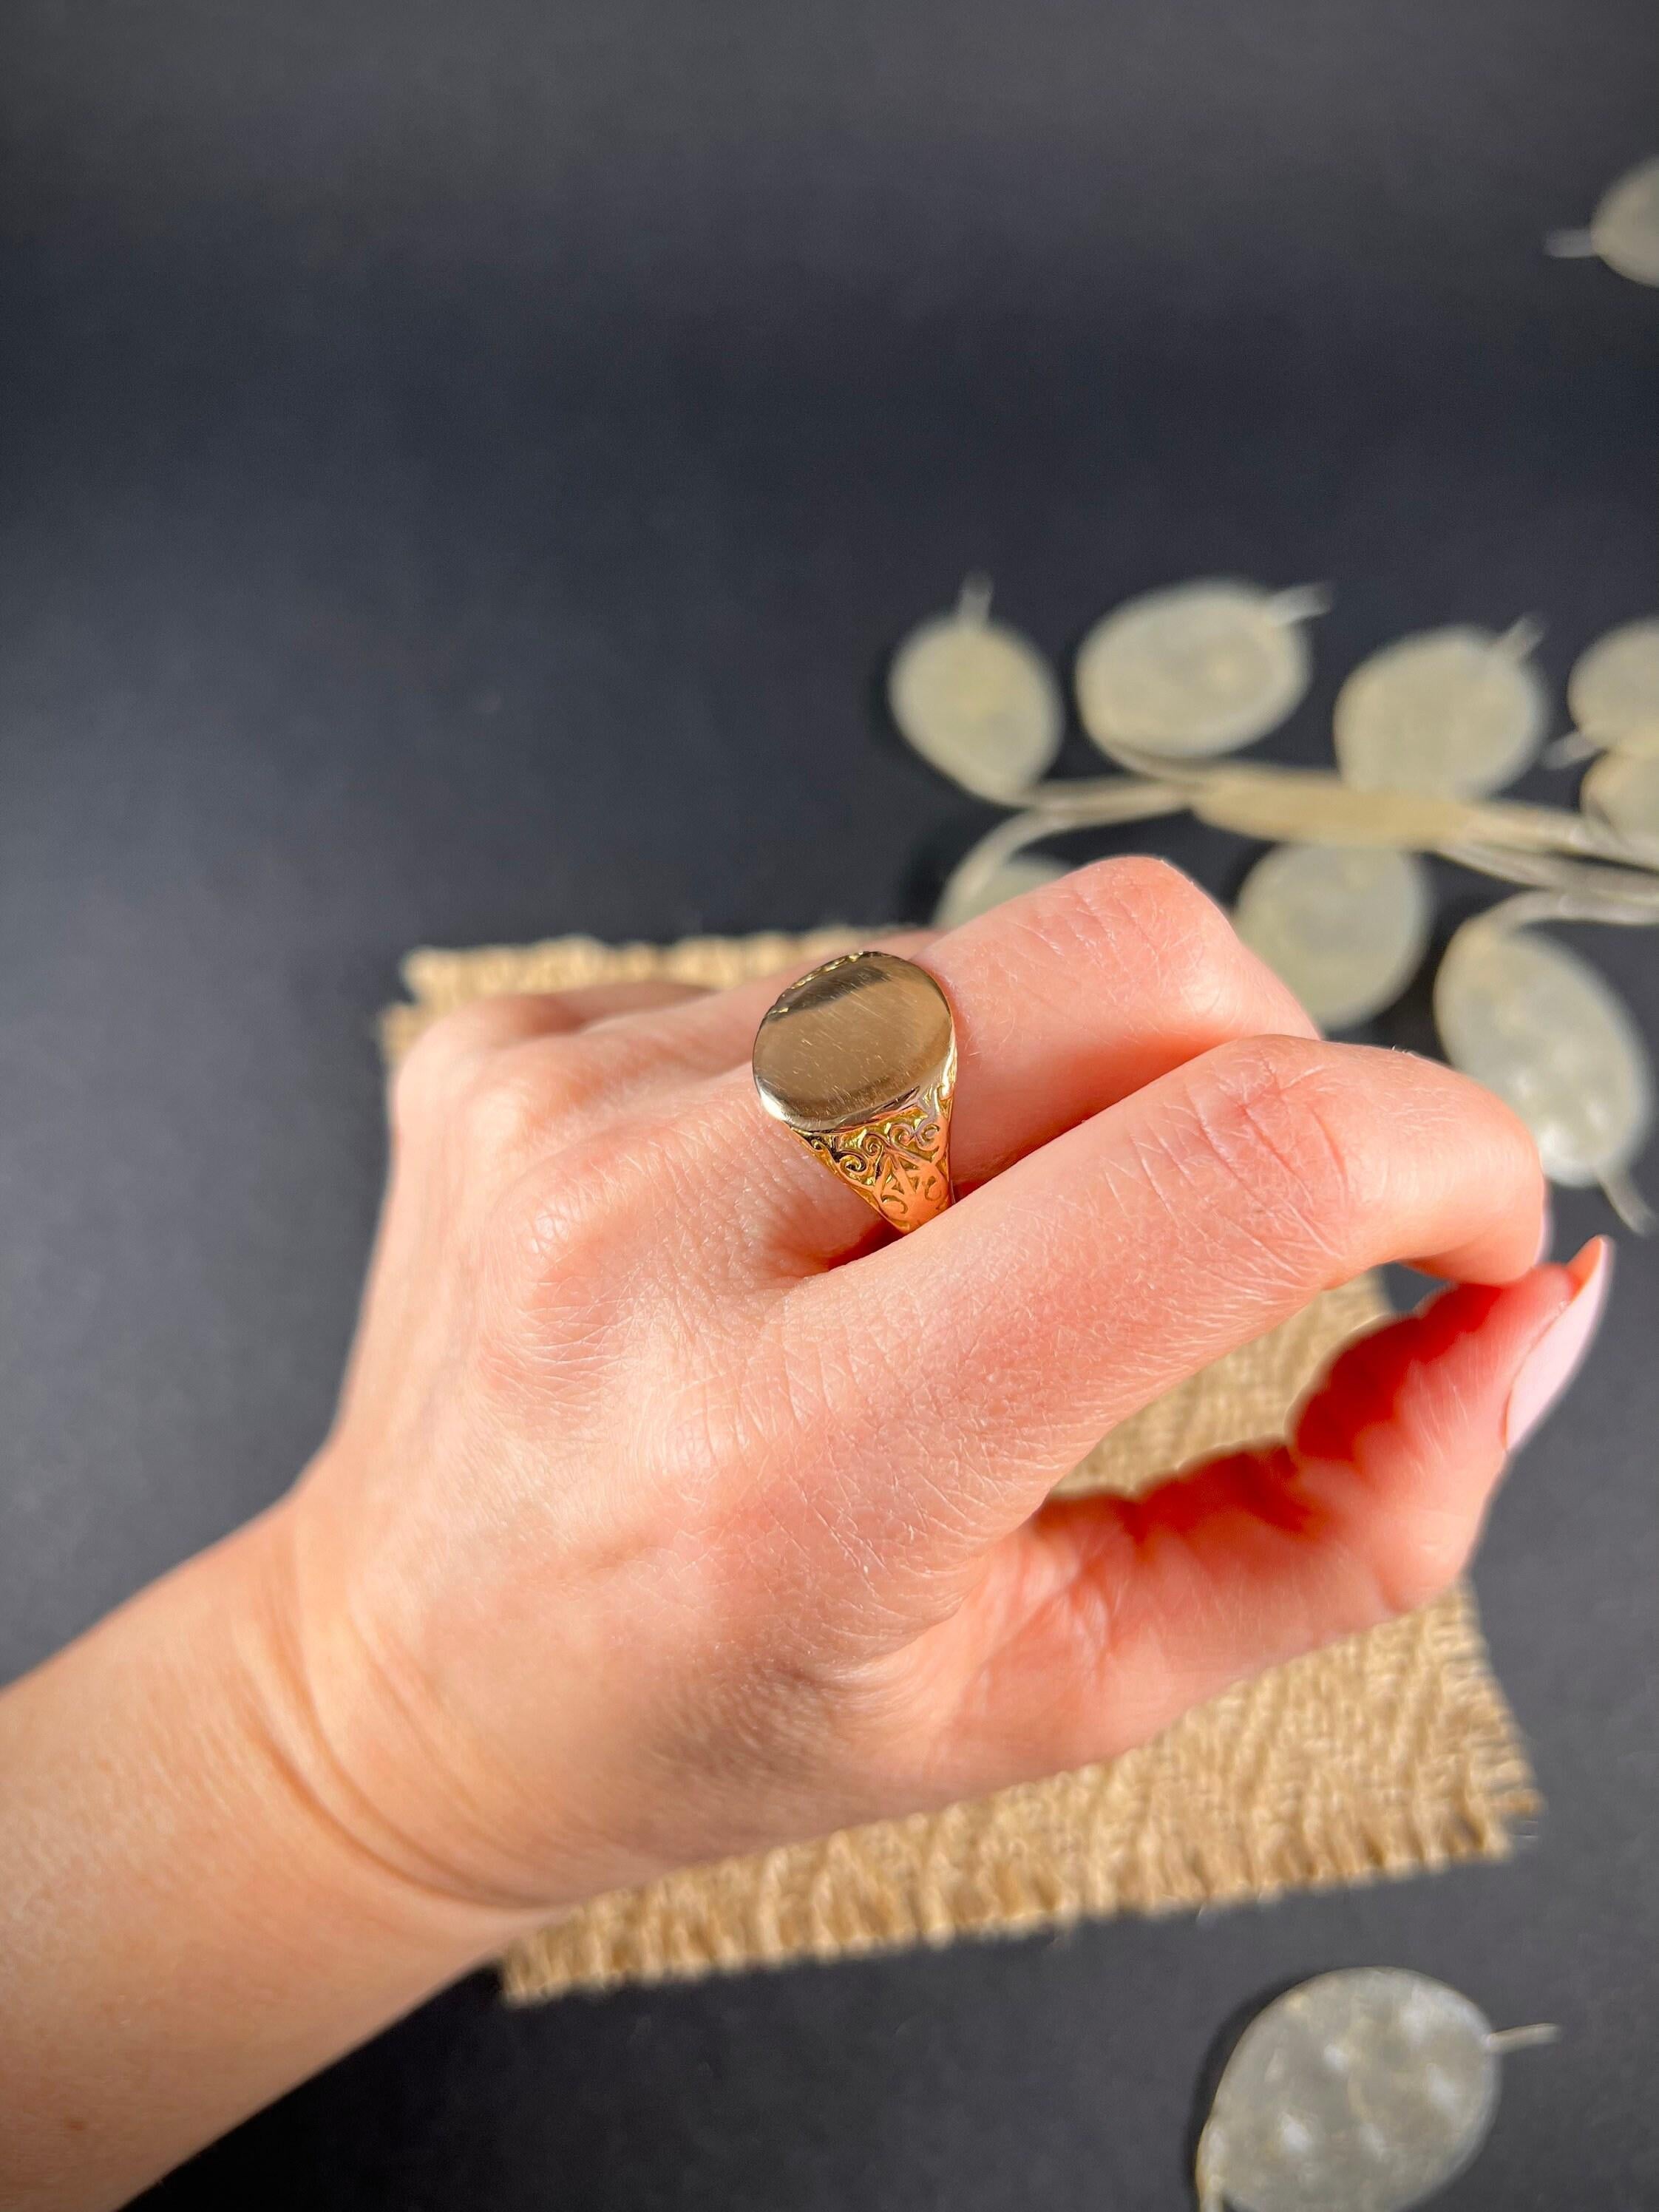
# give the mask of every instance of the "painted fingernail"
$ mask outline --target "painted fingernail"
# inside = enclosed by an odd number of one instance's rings
[[[1568,1304],[1528,1352],[1512,1385],[1504,1415],[1505,1450],[1513,1450],[1525,1442],[1565,1393],[1588,1350],[1604,1309],[1612,1272],[1612,1245],[1605,1237],[1593,1240],[1569,1265],[1577,1286]]]

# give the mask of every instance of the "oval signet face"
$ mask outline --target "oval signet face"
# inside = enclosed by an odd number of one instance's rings
[[[759,1024],[752,1066],[762,1103],[772,1115],[802,1133],[826,1133],[890,1115],[951,1073],[954,1054],[951,1014],[941,988],[926,970],[893,954],[865,951],[831,961],[787,988]]]

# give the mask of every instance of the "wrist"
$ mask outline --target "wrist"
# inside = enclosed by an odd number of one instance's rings
[[[380,1930],[455,1974],[494,1954],[544,1916],[510,1896],[489,1897],[460,1878],[425,1839],[426,1822],[403,1816],[404,1792],[387,1781],[404,1775],[410,1747],[392,1740],[414,1725],[374,1680],[358,1638],[307,1613],[295,1569],[297,1526],[292,1498],[243,1530],[208,1559],[223,1581],[217,1607],[225,1638],[216,1665],[243,1784],[269,1820],[266,1849],[283,1842],[291,1849],[295,1879],[343,1916],[363,1915]]]
[[[184,1565],[0,1696],[0,1863],[8,1869],[0,1904],[0,2202],[72,2212],[125,2201],[167,2167],[499,1949],[517,1931],[514,1921],[433,1889],[348,1818],[319,1782],[301,1700],[284,1676],[280,1511]]]

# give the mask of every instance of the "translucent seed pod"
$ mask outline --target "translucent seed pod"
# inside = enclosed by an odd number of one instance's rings
[[[1340,690],[1334,711],[1334,746],[1342,776],[1353,788],[1371,792],[1401,791],[1448,798],[1477,798],[1498,791],[1532,764],[1541,747],[1548,720],[1547,694],[1528,657],[1540,635],[1536,625],[1522,623],[1503,635],[1462,624],[1412,635],[1379,650],[1352,672]]]
[[[1268,2005],[1247,2027],[1226,2063],[1198,2146],[1195,2178],[1201,2212],[1405,2212],[1439,2191],[1473,2160],[1490,2132],[1498,2101],[1499,2055],[1530,2042],[1553,2039],[1553,2030],[1540,2028],[1495,2033],[1478,2007],[1443,1984],[1417,1972],[1366,1967],[1328,1974],[1304,1983]]]
[[[1637,755],[1620,751],[1604,754],[1586,774],[1580,794],[1582,805],[1659,863],[1659,753]]]
[[[1641,1033],[1624,1002],[1593,967],[1529,925],[1581,917],[1571,892],[1540,890],[1508,901],[1467,922],[1453,936],[1436,978],[1435,1018],[1449,1060],[1502,1097],[1532,1130],[1547,1176],[1565,1188],[1601,1187],[1631,1226],[1644,1230],[1651,1220],[1628,1172],[1651,1133],[1654,1109],[1653,1069]]]
[[[1247,878],[1236,907],[1235,921],[1241,938],[1289,988],[1316,1022],[1331,1030],[1353,1027],[1389,1006],[1408,986],[1426,952],[1431,925],[1431,897],[1426,870],[1413,854],[1395,849],[1315,844],[1282,844],[1263,856]]]
[[[1017,803],[1054,766],[1064,734],[1064,706],[1056,682],[1039,650],[1018,632],[989,617],[990,586],[983,579],[969,578],[953,612],[922,623],[903,640],[889,670],[888,698],[895,722],[909,744],[935,769],[976,796],[1000,803]]]
[[[1276,592],[1231,580],[1200,580],[1131,599],[1102,618],[1087,635],[1077,656],[1075,689],[1082,725],[1099,748],[1114,759],[1138,756],[1160,760],[1212,757],[1251,743],[1279,725],[1303,699],[1310,680],[1310,659],[1303,625],[1328,605],[1323,591],[1310,587]]]
[[[1645,757],[1659,758],[1659,617],[1643,617],[1619,626],[1594,641],[1576,661],[1568,680],[1566,702],[1584,750],[1613,749]]]
[[[960,886],[952,877],[939,902],[933,919],[939,928],[954,928],[1015,898],[1057,880],[1069,872],[1065,863],[1042,854],[1021,853],[1012,855],[974,882]]]
[[[1607,265],[1634,283],[1659,286],[1659,156],[1640,163],[1615,179],[1599,200],[1588,230],[1553,232],[1546,241],[1547,250],[1558,258],[1600,258]]]
[[[939,926],[951,927],[1036,885],[1036,877],[1022,882],[1012,872],[1030,847],[1061,833],[1152,818],[1182,810],[1187,794],[1176,787],[1122,776],[1042,786],[1040,804],[996,824],[969,850],[949,877],[935,910]],[[1066,872],[1059,863],[1042,860],[1034,864],[1059,874]]]

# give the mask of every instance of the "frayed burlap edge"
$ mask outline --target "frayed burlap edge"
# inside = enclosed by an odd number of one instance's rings
[[[1082,1917],[1199,1907],[1501,1856],[1539,1801],[1516,1727],[1488,1666],[1471,1595],[1460,1588],[1417,1614],[1273,1671],[1186,1717],[1152,1743],[1115,1760],[969,1803],[682,1873],[639,1890],[601,1898],[520,1945],[504,1964],[505,1989],[516,2001],[809,1958],[821,1960],[1065,1923]],[[1196,1456],[1280,1431],[1292,1407],[1336,1346],[1385,1311],[1378,1287],[1368,1279],[1330,1293],[1282,1328],[1229,1356],[1114,1431],[1070,1480],[1073,1486],[1133,1491]],[[392,1060],[438,1013],[480,995],[664,975],[718,987],[823,958],[859,941],[857,933],[830,929],[808,937],[762,936],[610,947],[586,937],[464,952],[417,951],[404,964],[414,1004],[388,1010],[382,1036]]]

